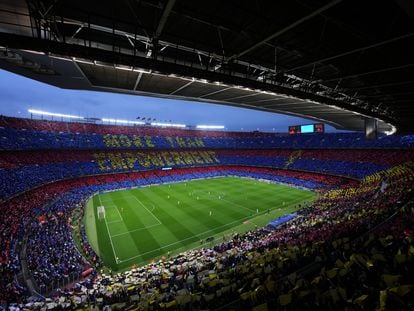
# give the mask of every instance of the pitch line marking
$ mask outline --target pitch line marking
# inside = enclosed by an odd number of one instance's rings
[[[124,221],[124,220],[119,210],[118,205],[115,204],[116,209],[118,213],[118,214],[120,217],[123,223]]]
[[[163,224],[162,223],[147,207],[134,195],[131,196],[142,206],[157,220],[159,225]]]
[[[135,232],[148,229],[154,227],[162,225],[160,224],[155,224],[153,225],[147,226],[139,228],[125,232],[113,235],[112,236],[112,237],[116,237],[132,233],[133,232]]]
[[[133,259],[153,252],[158,251],[158,248],[123,260],[118,260],[114,247],[111,235],[108,227],[108,223],[105,218],[105,222],[107,230],[110,240],[113,253],[115,257],[115,260],[117,264],[125,262]],[[198,234],[187,238],[161,247],[162,248],[168,247],[182,242],[187,240],[204,234],[208,232],[213,231],[217,229],[237,222],[242,220],[247,219],[252,216],[247,216],[226,224]],[[136,231],[145,229],[150,227],[157,226],[162,224],[160,220],[151,212],[147,209],[141,201],[133,195],[134,199],[136,200],[160,223],[146,227],[133,230],[131,231]],[[251,212],[255,212],[246,207],[223,199],[225,201],[231,204],[236,205],[249,210]],[[104,202],[109,203],[115,205],[109,207],[118,207],[112,200],[110,201],[104,200]],[[98,193],[98,198],[102,206],[102,201],[100,196]],[[261,215],[265,213],[265,211],[262,211],[255,215]],[[198,189],[194,191],[207,192],[204,190]],[[130,231],[123,233],[119,235],[123,235],[129,233]],[[270,208],[273,210],[275,207]],[[120,220],[115,222],[121,222]]]
[[[108,206],[111,208],[115,208],[117,212],[120,217],[121,220],[117,221],[112,221],[107,223],[120,222],[124,222],[124,220],[120,212],[117,204],[113,202],[115,200],[112,200],[111,203],[113,206]]]
[[[107,208],[116,208],[120,217],[121,217],[122,221],[112,221],[108,222],[108,224],[113,223],[119,222],[123,222],[123,218],[120,213],[118,208],[118,204],[115,203],[115,201],[120,200],[122,199],[114,199],[110,201],[106,201],[110,204],[112,204],[112,206],[107,206]],[[153,207],[149,210],[147,210],[153,212],[156,208],[156,207],[153,203],[147,204]],[[153,214],[152,216],[156,218],[155,214],[154,216]],[[134,197],[137,201],[138,199]],[[130,197],[132,196],[127,196]],[[158,223],[157,225],[159,225]]]
[[[227,200],[222,198],[221,200],[222,200],[235,206],[237,206],[245,209],[251,212],[257,212],[244,206],[233,202]]]
[[[192,236],[175,242],[170,244],[165,245],[159,248],[164,248],[181,243],[181,242],[200,236],[217,229],[231,225],[231,224],[239,222],[247,219],[251,217],[252,216],[248,216],[241,218],[232,222],[219,226],[214,228]],[[153,249],[155,250],[148,251],[132,257],[126,259],[120,260],[119,259],[119,263],[125,262],[150,253],[158,251],[158,249]],[[256,215],[261,215],[268,211],[263,211]]]
[[[227,193],[225,192],[218,192],[214,191],[210,193],[212,193],[216,195],[218,194],[223,197],[220,199],[235,206],[237,206],[245,209],[249,211],[249,212],[253,212],[256,213],[256,211],[248,208],[242,205],[232,202],[228,200],[224,199],[224,197],[227,197]],[[199,190],[197,189],[192,192],[191,191],[191,195],[193,195],[196,193],[200,193],[207,194],[208,191],[199,189],[201,190]],[[212,199],[209,200],[212,201]]]
[[[114,246],[112,239],[111,234],[109,230],[108,223],[107,225],[106,217],[104,217],[105,224],[108,232],[108,237],[109,235],[110,242],[115,259],[117,265],[119,262],[119,261],[115,251]],[[103,206],[102,203],[101,198],[100,200],[100,196],[98,193],[98,198],[100,202],[100,205]]]
[[[108,224],[119,223],[124,222],[121,220],[114,220],[116,221],[111,221],[107,222]]]
[[[101,200],[101,203],[106,204],[114,204],[113,201],[114,200]]]
[[[214,231],[215,230],[232,224],[238,222],[245,220],[250,218],[252,216],[247,216],[242,218],[241,218],[232,222],[214,228],[198,234],[170,244],[165,245],[161,247],[159,247],[163,249],[170,246],[181,243],[182,242],[198,236],[203,235],[208,232]],[[121,263],[126,262],[139,257],[158,251],[160,249],[153,249],[155,250],[148,251],[126,259],[120,260],[119,259],[119,263]],[[254,217],[262,215],[268,212],[266,211],[268,210],[264,210],[255,215]],[[274,206],[269,208],[269,209],[273,211],[280,206]],[[298,201],[294,203],[286,206],[287,207],[291,206],[299,202],[304,202],[302,201]],[[189,251],[190,249],[186,250]]]

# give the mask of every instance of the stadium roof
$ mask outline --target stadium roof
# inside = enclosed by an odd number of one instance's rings
[[[411,106],[413,100],[414,4],[408,0],[375,1],[339,0],[246,1],[136,0],[109,1],[7,0],[0,3],[0,44],[3,48],[0,58],[0,67],[41,81],[65,88],[98,90],[218,103],[291,114],[320,120],[342,129],[363,130],[366,116],[378,118],[381,131],[391,130],[391,123],[403,132],[413,130],[414,110]]]

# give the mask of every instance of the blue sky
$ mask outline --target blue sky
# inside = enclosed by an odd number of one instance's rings
[[[108,118],[134,120],[138,116],[156,118],[159,123],[168,120],[177,123],[183,123],[189,125],[206,124],[225,125],[227,130],[238,130],[250,131],[255,130],[266,131],[287,132],[288,125],[295,125],[311,123],[315,123],[315,121],[285,115],[227,106],[212,104],[129,95],[101,92],[67,90],[58,88],[5,71],[0,69],[0,114],[9,116],[22,117],[29,117],[28,108],[67,114],[78,115],[86,117]],[[334,131],[333,127],[327,126],[327,131]]]

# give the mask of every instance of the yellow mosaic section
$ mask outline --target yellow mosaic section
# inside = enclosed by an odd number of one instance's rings
[[[173,137],[167,136],[162,138],[158,137],[157,138],[150,136],[140,136],[134,135],[130,136],[124,135],[117,135],[107,134],[103,136],[103,141],[105,145],[109,148],[152,148],[156,147],[156,141],[162,139],[169,144],[169,147],[174,148],[201,148],[206,146],[201,138],[193,137]]]
[[[163,167],[183,165],[219,164],[220,162],[214,151],[163,151],[151,152],[129,151],[127,152],[98,152],[93,155],[95,160],[101,171],[110,171],[120,169],[125,169]]]
[[[323,195],[327,198],[348,197],[357,195],[361,195],[365,193],[369,193],[375,190],[380,188],[382,180],[387,177],[395,177],[404,176],[406,184],[414,184],[414,162],[408,162],[401,165],[396,166],[386,170],[381,171],[366,177],[362,180],[360,185],[355,188],[349,188],[334,190],[328,192]]]

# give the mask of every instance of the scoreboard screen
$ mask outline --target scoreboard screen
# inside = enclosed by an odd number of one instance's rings
[[[296,134],[315,133],[324,133],[324,124],[322,123],[319,123],[315,124],[301,125],[289,126],[288,130],[289,134]]]
[[[303,133],[312,133],[314,132],[314,128],[313,124],[309,125],[302,125],[300,128],[300,132]]]

